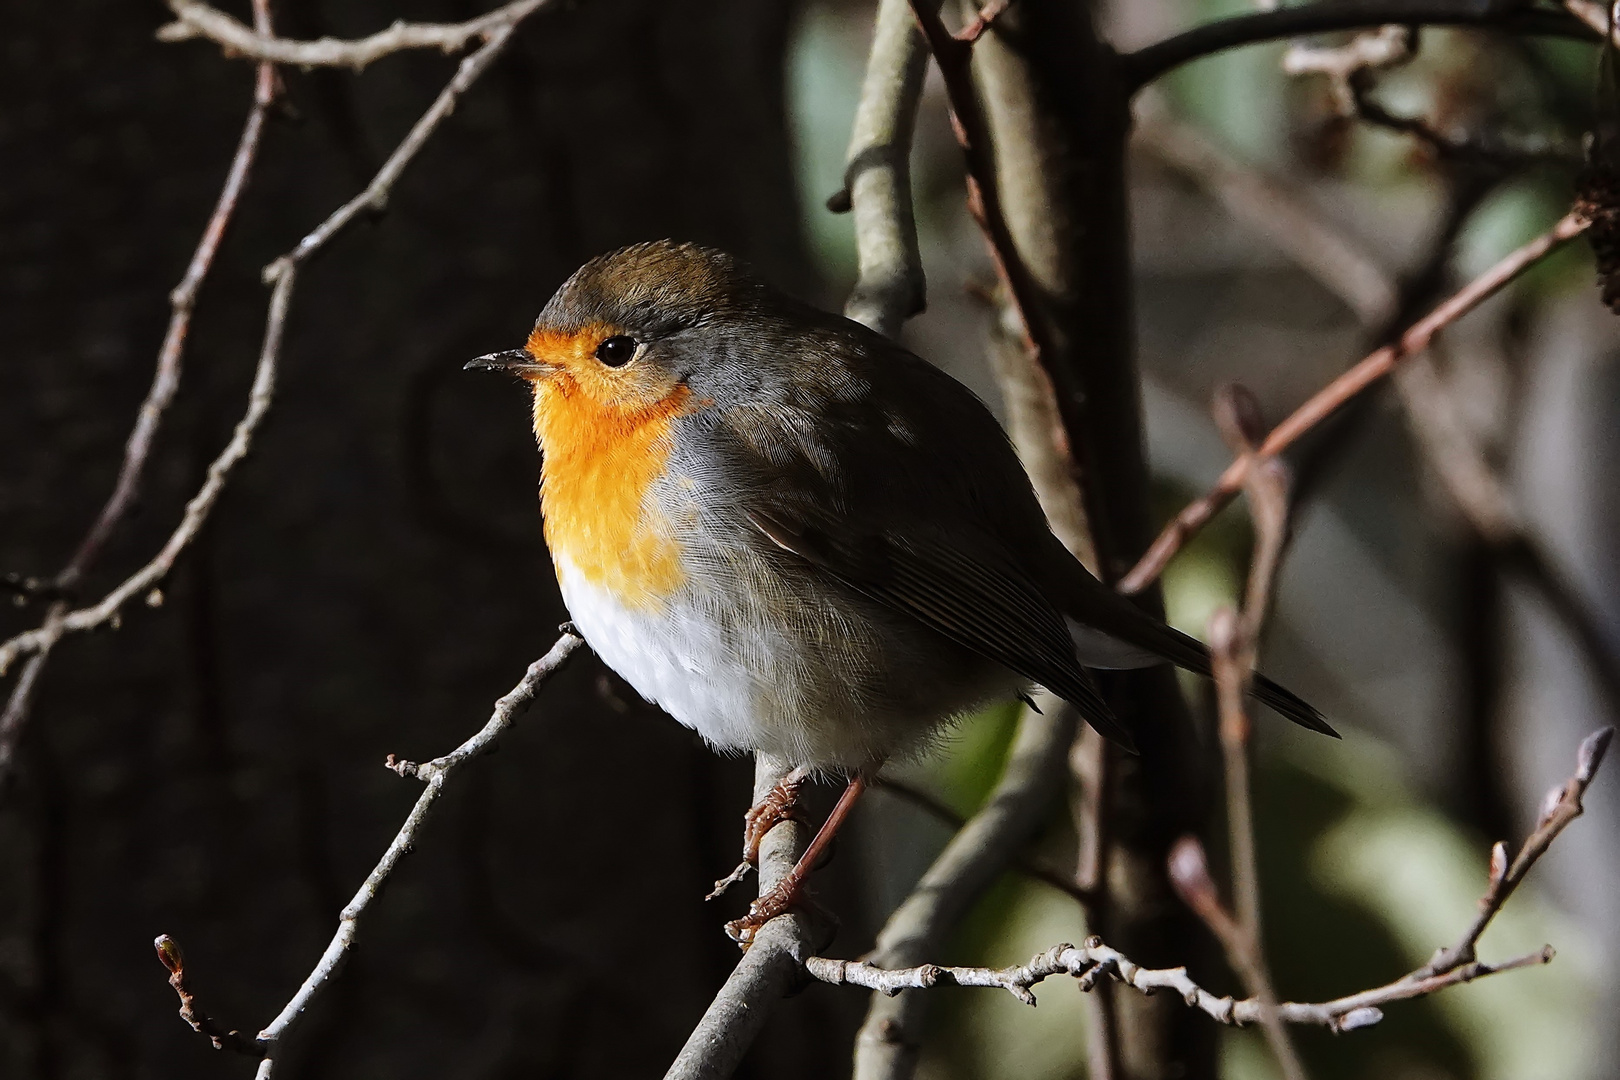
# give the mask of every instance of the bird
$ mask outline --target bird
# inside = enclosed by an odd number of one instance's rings
[[[768,752],[795,768],[746,818],[743,870],[756,858],[760,836],[793,810],[802,783],[821,774],[846,778],[844,794],[794,869],[726,929],[744,947],[762,924],[800,901],[804,880],[879,767],[927,751],[954,719],[1040,686],[1068,702],[1098,732],[1134,753],[1133,735],[1112,713],[1088,671],[1170,663],[1209,677],[1210,652],[1097,580],[1053,534],[1010,442],[990,410],[966,387],[921,357],[867,327],[789,296],[719,249],[668,240],[626,246],[586,262],[548,300],[522,348],[486,354],[465,365],[513,373],[529,384],[541,464],[540,499],[544,536],[571,621],[596,654],[648,700],[723,752]],[[1259,675],[1252,692],[1285,718],[1337,737],[1316,708]]]

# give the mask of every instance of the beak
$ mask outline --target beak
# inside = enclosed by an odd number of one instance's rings
[[[526,350],[518,349],[485,354],[464,364],[464,370],[484,369],[509,372],[525,377],[538,375],[548,370],[548,366],[539,362]]]

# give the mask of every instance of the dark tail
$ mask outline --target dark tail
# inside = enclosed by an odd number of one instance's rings
[[[1207,646],[1151,616],[1095,579],[1069,556],[1063,608],[1066,614],[1080,622],[1154,654],[1171,663],[1205,677],[1212,677],[1212,662]],[[1336,738],[1340,737],[1318,710],[1285,688],[1257,673],[1252,683],[1252,694],[1275,711],[1303,727]]]

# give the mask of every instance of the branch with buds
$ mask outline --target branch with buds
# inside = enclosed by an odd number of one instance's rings
[[[1421,997],[1491,975],[1552,962],[1555,955],[1551,945],[1500,963],[1483,963],[1474,957],[1478,939],[1525,875],[1567,825],[1582,813],[1582,798],[1594,777],[1615,730],[1605,727],[1585,739],[1578,750],[1576,769],[1567,782],[1549,792],[1539,823],[1510,865],[1501,843],[1492,848],[1489,884],[1476,919],[1455,945],[1439,951],[1429,963],[1385,985],[1327,1001],[1312,1003],[1282,1002],[1275,1006],[1277,1018],[1285,1024],[1322,1026],[1339,1033],[1372,1026],[1383,1020],[1383,1005]],[[811,957],[804,967],[813,978],[830,984],[858,986],[888,994],[946,984],[1004,989],[1026,1005],[1037,1003],[1031,987],[1058,974],[1075,978],[1081,990],[1090,991],[1105,979],[1145,994],[1169,989],[1219,1023],[1242,1026],[1261,1022],[1265,1006],[1255,997],[1240,999],[1214,995],[1197,984],[1184,968],[1146,969],[1095,937],[1078,946],[1061,943],[1032,958],[1027,964],[1004,968],[927,965],[888,970],[862,961]],[[1182,895],[1217,918],[1229,919],[1199,851],[1195,858],[1183,847],[1171,869]]]

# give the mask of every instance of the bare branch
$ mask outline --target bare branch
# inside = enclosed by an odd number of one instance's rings
[[[1043,713],[1026,707],[1003,775],[984,807],[960,829],[879,933],[871,957],[878,966],[912,965],[939,950],[950,930],[1007,866],[1040,824],[1064,785],[1066,752],[1073,741],[1077,722],[1072,707],[1046,694]],[[926,998],[914,995],[874,999],[856,1039],[854,1080],[901,1080],[914,1074],[920,1047]]]
[[[1276,456],[1337,409],[1394,371],[1403,360],[1425,349],[1435,335],[1480,304],[1553,251],[1586,230],[1590,220],[1571,211],[1545,233],[1511,253],[1408,328],[1396,342],[1377,349],[1299,407],[1267,436],[1258,449],[1261,456]],[[1242,455],[1232,462],[1212,489],[1179,512],[1117,587],[1124,593],[1136,593],[1156,579],[1177,551],[1243,488],[1251,459]]]
[[[845,307],[845,315],[889,337],[895,337],[906,319],[924,310],[926,291],[913,208],[909,159],[928,56],[907,0],[880,0],[869,59],[855,116],[842,190],[829,201],[829,208],[853,210],[859,276]]]
[[[722,1080],[734,1072],[776,1003],[802,981],[803,962],[830,938],[829,927],[797,908],[766,923],[755,931],[750,944],[680,1051],[666,1075],[666,1080]],[[791,872],[810,839],[810,830],[796,820],[785,819],[769,831],[760,844],[758,871],[759,895],[764,896]],[[789,763],[761,754],[756,756],[754,801],[757,805],[793,769]]]
[[[1058,945],[1018,966],[1000,969],[926,964],[906,969],[882,969],[861,961],[811,957],[805,968],[817,980],[835,985],[854,985],[889,994],[943,984],[1004,989],[1025,1004],[1035,1005],[1035,996],[1029,988],[1056,974],[1075,976],[1083,991],[1092,991],[1104,977],[1147,995],[1170,989],[1184,1001],[1222,1024],[1245,1026],[1260,1020],[1260,1004],[1253,998],[1239,1000],[1214,995],[1194,982],[1183,967],[1160,969],[1143,968],[1094,937],[1083,946]],[[1381,1004],[1421,997],[1492,974],[1548,963],[1554,958],[1550,946],[1497,965],[1473,963],[1427,979],[1403,979],[1347,997],[1311,1004],[1289,1002],[1278,1005],[1278,1016],[1288,1024],[1323,1026],[1339,1033],[1373,1025],[1382,1019]]]
[[[1270,41],[1338,31],[1365,29],[1389,24],[1477,26],[1524,36],[1551,36],[1591,40],[1604,35],[1571,15],[1517,5],[1481,3],[1476,0],[1318,0],[1314,2],[1240,15],[1207,23],[1120,57],[1126,86],[1133,92],[1183,64],[1233,48]]]
[[[1581,799],[1593,779],[1614,732],[1607,727],[1586,738],[1579,748],[1575,772],[1563,786],[1550,792],[1538,826],[1510,866],[1502,844],[1493,848],[1487,893],[1481,901],[1479,915],[1458,944],[1440,951],[1429,964],[1382,986],[1324,1002],[1276,1004],[1276,1016],[1285,1024],[1322,1026],[1339,1033],[1370,1026],[1383,1020],[1382,1005],[1424,996],[1489,975],[1552,962],[1554,950],[1549,946],[1495,965],[1474,960],[1473,947],[1487,925],[1559,833],[1582,811]],[[1025,964],[1001,969],[924,964],[905,968],[886,968],[864,961],[812,957],[804,963],[808,973],[817,980],[836,985],[853,985],[892,994],[944,984],[1005,989],[1026,1004],[1036,1004],[1030,988],[1054,974],[1076,977],[1083,992],[1093,990],[1106,978],[1147,995],[1165,989],[1175,991],[1186,1004],[1225,1024],[1245,1025],[1261,1022],[1266,1008],[1257,997],[1240,1000],[1215,996],[1195,983],[1184,968],[1145,969],[1094,936],[1081,947],[1060,943]],[[1240,932],[1216,901],[1211,910],[1211,922],[1227,934]],[[1204,905],[1215,893],[1205,870],[1202,884],[1191,890],[1196,904]],[[1199,876],[1183,867],[1181,877],[1188,882]]]
[[[1418,973],[1418,977],[1442,974],[1474,961],[1478,939],[1536,862],[1561,832],[1583,812],[1582,799],[1600,765],[1614,734],[1614,728],[1608,727],[1593,733],[1583,741],[1578,751],[1576,771],[1564,784],[1549,791],[1544,801],[1536,828],[1509,866],[1504,846],[1501,842],[1493,847],[1488,891],[1481,900],[1475,921],[1454,945],[1438,951],[1428,965]]]
[[[153,379],[128,440],[114,490],[66,565],[48,585],[55,598],[39,628],[38,646],[19,678],[0,717],[0,785],[5,784],[41,673],[64,631],[70,597],[98,557],[105,544],[139,496],[140,484],[164,414],[180,385],[182,357],[197,294],[208,273],[255,163],[266,116],[276,94],[275,68],[266,62],[258,67],[253,101],[219,196],[181,281],[170,294],[171,316],[158,353]],[[254,0],[255,27],[268,34],[272,26],[268,0]],[[4,675],[8,660],[0,647],[0,676]]]
[[[507,24],[492,31],[486,44],[462,61],[452,79],[379,170],[366,189],[339,208],[299,242],[297,246],[265,268],[264,278],[273,288],[266,323],[266,331],[246,413],[238,423],[231,440],[210,466],[203,486],[188,504],[181,522],[157,556],[94,605],[64,614],[58,634],[87,631],[104,625],[118,626],[121,608],[135,596],[150,591],[169,573],[180,554],[195,538],[211,512],[233,468],[249,451],[253,435],[269,408],[287,310],[299,266],[355,219],[362,211],[383,209],[395,182],[441,122],[450,114],[461,95],[483,74],[509,40],[515,27]],[[44,626],[15,636],[0,645],[0,677],[19,656],[36,653],[56,643]]]
[[[340,915],[339,927],[309,976],[277,1016],[256,1036],[264,1054],[256,1080],[270,1080],[278,1047],[318,995],[338,974],[359,931],[360,921],[404,856],[412,851],[416,838],[433,811],[434,805],[450,775],[472,757],[488,749],[532,699],[541,685],[566,662],[584,641],[567,626],[562,635],[545,656],[530,665],[521,681],[496,703],[490,718],[481,730],[450,753],[420,765],[395,761],[390,754],[387,766],[402,776],[414,776],[427,784],[407,818],[381,858]]]
[[[458,24],[411,23],[397,21],[386,30],[352,41],[326,37],[311,42],[277,38],[269,33],[256,31],[201,0],[166,0],[177,21],[159,29],[159,40],[174,42],[202,38],[221,44],[226,55],[296,65],[302,67],[348,67],[358,70],[383,57],[402,50],[436,48],[448,54],[467,47],[476,38],[490,43],[497,32],[510,30],[530,14],[553,0],[516,0],[484,15]]]

